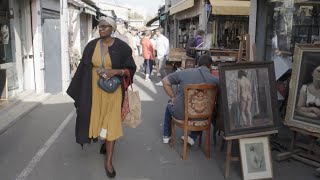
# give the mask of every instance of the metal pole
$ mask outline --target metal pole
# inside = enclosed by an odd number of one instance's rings
[[[68,1],[66,0],[60,0],[60,12],[61,32],[61,58],[62,78],[62,93],[65,95],[70,82],[70,69],[69,52],[69,48],[68,29]]]

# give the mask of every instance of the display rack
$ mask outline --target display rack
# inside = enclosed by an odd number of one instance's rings
[[[288,125],[290,130],[294,133],[293,134],[291,141],[290,148],[289,152],[287,152],[281,153],[277,155],[277,161],[281,161],[290,159],[291,158],[302,162],[308,164],[317,168],[319,168],[315,171],[320,173],[320,153],[319,149],[316,148],[315,144],[317,139],[320,138],[320,134],[318,133],[310,132],[300,128]],[[309,143],[305,143],[299,142],[297,140],[297,135],[300,135],[298,134],[302,135],[309,136],[311,140]]]

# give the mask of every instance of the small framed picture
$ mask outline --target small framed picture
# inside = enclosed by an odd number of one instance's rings
[[[263,179],[272,179],[273,176],[271,159],[271,155],[269,143],[269,138],[267,137],[259,137],[255,138],[250,138],[240,139],[240,144],[239,142],[240,147],[241,161],[242,166],[243,178],[244,180]]]

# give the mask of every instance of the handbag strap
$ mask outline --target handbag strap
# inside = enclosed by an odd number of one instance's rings
[[[100,46],[101,60],[101,64],[104,69],[104,54],[103,43],[101,39],[100,42]],[[124,81],[124,86],[126,91],[128,88],[128,84],[130,84],[132,85],[130,85],[133,92],[133,87],[131,81],[131,79],[130,75],[126,78],[128,78],[128,82],[124,76],[123,80],[124,79],[123,83]]]
[[[103,43],[101,39],[100,41],[100,47],[101,61],[101,65],[104,69],[104,54]]]
[[[199,67],[198,69],[202,77],[203,80],[205,80],[203,81],[207,83],[206,79],[205,79],[203,74],[201,70],[200,69]]]

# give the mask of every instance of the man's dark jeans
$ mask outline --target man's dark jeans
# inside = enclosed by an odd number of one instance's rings
[[[171,137],[171,119],[172,121],[171,117],[173,113],[172,112],[172,107],[171,107],[172,105],[168,103],[167,107],[166,107],[164,120],[163,129],[163,136]],[[201,131],[190,131],[192,132],[188,135],[195,141],[196,140],[199,135],[200,135]]]

